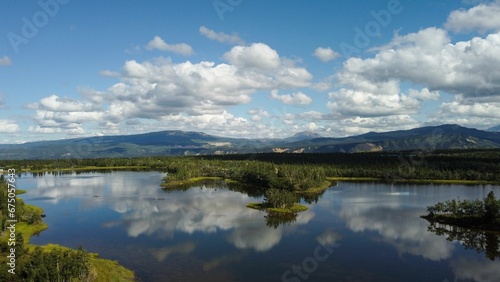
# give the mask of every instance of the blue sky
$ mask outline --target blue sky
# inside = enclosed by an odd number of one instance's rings
[[[483,129],[500,124],[500,1],[413,1],[409,0],[351,1],[261,1],[239,0],[163,1],[105,1],[41,0],[37,1],[5,1],[1,2],[0,51],[0,143],[10,143],[101,135],[126,134],[164,130],[186,130],[233,137],[284,137],[306,130],[333,137],[451,123]]]

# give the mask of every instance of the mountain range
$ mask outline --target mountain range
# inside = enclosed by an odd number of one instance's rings
[[[210,135],[200,132],[174,131],[164,131],[130,135],[103,136],[49,141],[40,141],[21,144],[0,144],[0,159],[45,159],[78,158],[132,157],[181,155],[202,155],[271,152],[283,153],[364,152],[417,150],[454,149],[483,149],[500,148],[500,132],[479,130],[450,124],[423,127],[407,130],[402,130],[378,133],[372,132],[355,136],[339,138],[329,138],[310,132],[302,132],[283,139],[261,139],[229,138]]]

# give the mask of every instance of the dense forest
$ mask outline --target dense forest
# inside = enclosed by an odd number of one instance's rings
[[[421,216],[431,222],[439,222],[468,227],[490,230],[495,230],[500,231],[500,200],[497,200],[493,191],[490,191],[483,201],[479,200],[448,200],[444,202],[439,202],[434,205],[426,207],[429,215]]]
[[[41,160],[18,160],[0,161],[0,167],[15,168],[18,172],[25,171],[51,171],[65,169],[77,170],[82,169],[112,168],[123,169],[151,169],[161,171],[170,172],[170,181],[181,180],[202,176],[216,176],[240,179],[246,181],[261,183],[274,180],[273,174],[279,178],[293,180],[293,186],[302,187],[321,182],[320,178],[327,177],[362,178],[374,178],[385,181],[436,180],[490,182],[500,183],[500,150],[435,150],[429,151],[354,153],[293,154],[266,153],[237,155],[174,157],[114,158]],[[278,185],[290,185],[285,182]]]

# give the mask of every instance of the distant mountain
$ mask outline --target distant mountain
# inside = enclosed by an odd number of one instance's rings
[[[500,148],[500,132],[485,131],[450,124],[446,125],[422,127],[413,129],[377,133],[371,132],[360,135],[341,138],[327,138],[311,132],[301,132],[285,139],[259,139],[229,138],[210,135],[201,132],[165,131],[131,135],[106,136],[33,142],[22,144],[0,144],[0,159],[45,159],[68,158],[136,157],[149,156],[226,154],[270,152],[293,153],[350,152],[391,151],[414,150],[461,149]]]
[[[487,131],[500,132],[500,125],[498,125],[487,129]]]
[[[454,125],[446,124],[448,125],[432,126],[411,129],[378,133],[372,132],[356,136],[341,138],[326,138],[314,139],[301,145],[312,147],[304,152],[350,152],[373,151],[391,151],[414,150],[455,149],[497,148],[500,148],[500,133],[490,132]]]
[[[303,131],[305,132],[301,132],[297,133],[290,137],[284,138],[283,140],[287,142],[294,142],[308,140],[319,138],[322,138],[322,136],[318,134],[308,131]]]

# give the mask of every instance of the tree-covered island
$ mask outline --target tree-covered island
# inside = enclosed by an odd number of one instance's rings
[[[307,207],[299,203],[301,199],[310,202],[316,199],[332,184],[327,178],[323,167],[318,165],[278,164],[269,162],[250,160],[189,160],[189,161],[178,159],[179,161],[170,163],[166,169],[167,173],[162,184],[165,190],[178,189],[182,187],[191,186],[202,180],[215,179],[224,180],[228,186],[243,186],[246,193],[252,195],[264,195],[264,203],[249,203],[247,207],[266,211],[272,217],[289,217],[293,214],[307,210]]]
[[[427,209],[428,214],[421,217],[431,222],[436,222],[446,224],[478,229],[496,231],[500,231],[500,200],[497,200],[493,191],[490,191],[483,201],[479,200],[448,200],[444,202],[439,202],[432,206],[428,206]]]

